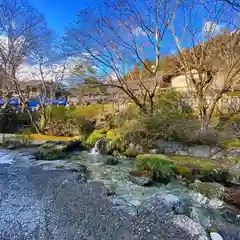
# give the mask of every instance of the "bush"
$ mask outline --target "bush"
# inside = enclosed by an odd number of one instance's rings
[[[164,182],[169,182],[174,175],[175,166],[166,156],[158,154],[145,154],[141,155],[138,155],[136,159],[137,159],[137,167],[139,170],[151,172],[153,173],[153,179],[157,181]]]
[[[138,143],[145,145],[151,144],[151,140],[152,141],[156,139],[161,139],[169,141],[174,141],[187,142],[191,141],[200,126],[196,118],[192,113],[192,109],[185,104],[181,104],[181,95],[178,94],[172,91],[170,91],[163,94],[156,99],[154,112],[150,114],[142,114],[137,116],[133,119],[125,121],[125,122],[122,126],[123,131],[126,132],[126,140],[131,142]]]

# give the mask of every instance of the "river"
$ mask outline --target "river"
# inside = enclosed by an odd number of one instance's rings
[[[166,221],[156,233],[156,213],[140,211],[146,202],[155,194],[161,194],[171,199],[177,199],[181,203],[174,214],[187,216],[195,222],[205,228],[212,222],[221,224],[225,223],[238,224],[238,215],[228,206],[217,200],[208,200],[201,195],[189,191],[186,186],[177,182],[173,182],[167,185],[157,184],[147,187],[136,185],[129,180],[128,173],[135,167],[132,159],[122,159],[118,165],[110,166],[104,163],[104,157],[97,154],[91,154],[87,152],[75,152],[71,159],[71,164],[81,164],[87,167],[87,182],[79,180],[79,176],[66,168],[58,167],[70,163],[66,161],[38,161],[31,155],[31,151],[25,150],[13,151],[0,149],[0,223],[0,239],[4,240],[45,239],[129,239],[161,239],[156,237],[163,236],[166,232],[171,231],[166,239],[192,239],[185,231],[181,232],[171,221],[177,216],[173,214],[171,218],[157,215],[158,222]],[[133,231],[136,236],[136,228],[140,235],[148,234],[146,238],[133,238]],[[141,232],[145,228],[141,225],[149,226],[149,233]],[[109,197],[108,189],[116,194]],[[134,211],[140,209],[136,217]],[[134,221],[134,226],[130,227]]]

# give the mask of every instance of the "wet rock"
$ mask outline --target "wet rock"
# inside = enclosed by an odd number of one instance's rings
[[[143,147],[141,145],[137,144],[130,143],[124,154],[125,155],[129,157],[136,157],[138,155],[143,153],[144,151],[143,152]]]
[[[239,240],[240,238],[240,227],[231,224],[221,223],[212,223],[209,227],[209,229],[214,229],[214,231],[218,233],[222,238],[222,239],[227,240]]]
[[[152,184],[153,180],[153,174],[150,173],[146,171],[132,171],[128,174],[130,174],[130,180],[134,183],[141,186],[150,186]]]
[[[119,162],[117,158],[113,156],[106,156],[104,163],[107,165],[117,165]]]
[[[146,210],[153,212],[158,215],[162,215],[169,214],[177,213],[181,212],[184,206],[184,204],[180,199],[179,197],[171,194],[163,193],[157,193],[147,200],[140,206],[140,210]]]
[[[237,164],[237,165],[231,168],[230,167],[229,173],[231,177],[231,183],[240,185],[240,164]]]
[[[98,153],[103,154],[107,154],[108,150],[107,147],[108,143],[107,140],[103,139],[101,139],[97,141],[94,147],[95,148],[97,149]]]
[[[237,209],[228,205],[224,206],[221,210],[220,209],[221,215],[228,223],[236,225],[240,225],[240,211]]]
[[[240,188],[238,187],[233,187],[226,189],[226,190],[224,194],[224,201],[230,205],[231,205],[239,209],[240,209]]]
[[[79,140],[75,140],[73,141],[66,142],[62,141],[55,141],[57,142],[52,141],[48,141],[38,148],[38,151],[36,151],[35,155],[38,160],[55,160],[62,159],[66,157],[68,152],[71,152],[77,150],[84,150],[84,148]]]
[[[223,199],[223,197],[225,189],[222,185],[218,183],[206,182],[195,181],[195,182],[189,185],[190,190],[192,190],[196,192],[198,192],[210,199],[216,198],[219,199]]]
[[[209,207],[213,209],[217,209],[222,207],[224,204],[225,203],[221,200],[214,198],[215,199],[210,199],[200,193],[194,191],[190,191],[192,192],[189,192],[189,197],[194,201],[202,205],[208,206]]]
[[[193,239],[200,240],[206,240],[208,239],[207,234],[205,230],[200,224],[195,222],[188,217],[183,215],[175,215],[177,216],[173,216],[172,223],[173,221],[174,226],[179,227],[187,232],[188,235],[192,236]]]

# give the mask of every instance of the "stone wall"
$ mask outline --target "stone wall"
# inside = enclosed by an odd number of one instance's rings
[[[162,140],[156,140],[155,144],[158,150],[162,153],[166,155],[173,154],[177,155],[202,158],[210,159],[208,158],[214,159],[218,159],[230,157],[240,157],[240,149],[223,149],[219,147],[215,146],[213,147],[206,145],[191,145],[183,144],[176,142],[169,142]]]

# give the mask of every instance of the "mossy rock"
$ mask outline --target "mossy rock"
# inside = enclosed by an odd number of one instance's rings
[[[221,169],[219,162],[209,159],[210,160],[205,159],[189,157],[185,156],[179,156],[173,155],[175,156],[169,156],[171,162],[173,162],[176,166],[176,174],[180,175],[188,180],[195,180],[195,179],[207,177],[207,180],[204,181],[210,181],[211,175],[216,169]],[[217,177],[215,174],[214,179],[212,175],[213,182]],[[222,171],[219,171],[219,175],[220,173]]]
[[[106,136],[106,131],[102,129],[98,130],[95,130],[87,139],[86,144],[91,145],[89,146],[94,146],[97,141],[101,139],[104,139]]]
[[[200,193],[210,199],[214,198],[223,199],[224,194],[225,190],[224,186],[218,183],[204,182],[197,181],[189,185],[189,189]]]
[[[46,148],[40,147],[36,154],[35,155],[38,160],[56,160],[63,159],[68,155],[60,149],[56,148]]]
[[[166,156],[159,154],[144,154],[142,155],[138,155],[136,159],[137,159],[137,168],[140,170],[150,172],[153,174],[153,180],[165,183],[170,182],[171,178],[175,176],[175,167],[176,167]]]

